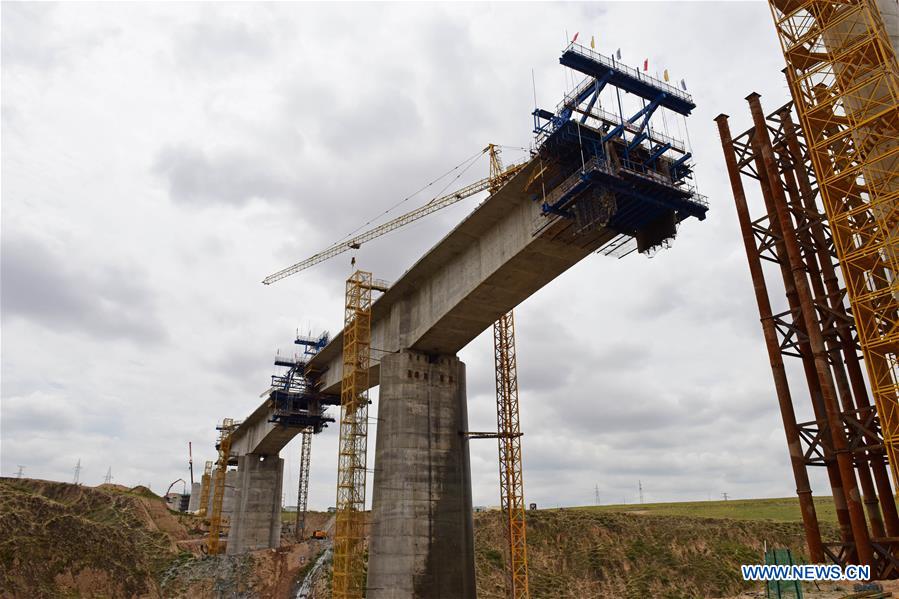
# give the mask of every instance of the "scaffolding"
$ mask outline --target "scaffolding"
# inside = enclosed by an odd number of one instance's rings
[[[208,503],[210,494],[210,490],[212,482],[212,475],[213,461],[205,461],[204,472],[201,478],[201,489],[199,502],[198,515],[201,519],[207,517]]]
[[[772,12],[787,65],[786,75],[809,153],[847,291],[894,481],[899,483],[899,297],[899,200],[899,66],[874,0],[770,0]]]
[[[230,459],[230,452],[232,435],[238,424],[232,419],[226,418],[219,429],[220,433],[218,445],[219,453],[213,480],[213,494],[212,511],[210,522],[208,545],[208,554],[213,555],[221,553],[220,537],[222,526],[222,511],[225,488],[227,467]]]
[[[517,368],[513,311],[509,311],[495,322],[493,327],[494,337],[497,422],[501,509],[503,513],[507,555],[506,584],[507,596],[511,599],[525,599],[529,596],[525,513],[519,408]],[[501,177],[503,167],[499,149],[491,143],[488,147],[490,163],[491,194],[495,193],[505,184]]]
[[[499,451],[499,463],[501,506],[503,512],[509,563],[507,570],[507,596],[511,599],[529,598],[525,510],[522,464],[516,353],[513,312],[509,311],[494,324],[495,373],[497,400],[497,432]]]
[[[346,282],[345,321],[343,344],[343,366],[341,390],[341,408],[333,568],[332,595],[336,599],[361,599],[365,594],[366,571],[364,557],[366,480],[369,376],[371,344],[371,310],[373,282],[371,272],[356,271]]]
[[[784,106],[765,117],[757,93],[747,97],[755,126],[733,137],[725,114],[717,119],[761,319],[789,450],[811,559],[818,564],[828,559],[838,564],[870,563],[874,578],[890,578],[899,574],[899,563],[895,558],[899,521],[887,469],[878,410],[871,405],[860,360],[855,321],[846,306],[847,291],[841,284],[830,224],[821,211],[821,186],[817,184],[806,140],[794,123],[792,103]],[[839,525],[840,540],[823,542],[808,476],[808,467],[825,467]],[[786,374],[785,359],[798,359],[804,371],[814,421],[797,422],[791,389]],[[762,265],[766,262],[778,265],[785,296],[787,310],[774,311]],[[753,215],[742,180],[756,181],[763,200],[762,213]]]
[[[305,522],[307,509],[309,474],[310,476],[311,443],[313,432],[313,428],[309,427],[302,431],[298,488],[297,511],[295,525],[295,537],[297,541],[303,540],[305,533]]]

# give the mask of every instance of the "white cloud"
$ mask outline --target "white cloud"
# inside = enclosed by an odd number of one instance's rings
[[[348,255],[269,288],[258,284],[264,276],[337,240],[490,142],[528,146],[535,91],[540,106],[554,107],[568,83],[557,59],[566,31],[594,36],[605,53],[620,47],[629,63],[649,62],[686,78],[699,106],[689,125],[700,184],[713,203],[707,222],[686,222],[673,248],[652,259],[589,257],[517,309],[527,497],[544,505],[588,503],[598,482],[604,501],[634,500],[639,479],[653,500],[696,499],[726,491],[733,496],[788,495],[793,487],[713,119],[721,111],[735,115],[734,130],[749,124],[742,95],[757,89],[771,108],[786,99],[779,51],[765,3],[703,3],[335,5],[5,5],[3,51],[2,229],[3,237],[2,472],[68,480],[80,456],[83,482],[100,483],[110,465],[118,483],[150,482],[157,491],[185,473],[187,440],[193,441],[196,464],[212,458],[216,421],[248,415],[267,386],[275,348],[290,349],[294,329],[339,331]],[[394,279],[478,202],[472,199],[363,248],[358,260],[383,278]],[[489,430],[496,425],[489,332],[461,352],[468,366],[471,429]],[[314,439],[311,506],[333,505],[337,426]],[[496,447],[490,441],[472,446],[475,504],[497,503]],[[287,447],[286,500],[295,496],[298,447]],[[486,175],[486,162],[469,171],[458,185]],[[396,210],[404,210],[431,197],[424,193]]]

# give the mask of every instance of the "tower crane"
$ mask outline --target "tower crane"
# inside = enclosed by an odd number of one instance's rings
[[[339,242],[300,262],[267,276],[262,282],[269,285],[345,252],[358,248],[364,243],[370,241],[474,195],[506,182],[525,165],[515,164],[493,178],[489,177],[475,182],[452,193],[434,199],[425,205],[344,241]],[[482,149],[482,155],[496,149],[493,143]]]
[[[364,596],[364,569],[362,545],[367,435],[367,390],[370,343],[371,290],[380,290],[368,272],[356,271],[347,282],[343,382],[342,386],[337,511],[334,545],[334,562],[333,593],[336,598],[356,599]],[[507,596],[512,599],[529,597],[519,413],[518,389],[513,314],[511,310],[494,324],[494,340],[497,399],[497,433],[473,433],[469,438],[498,438],[500,493],[509,555],[507,575]],[[430,202],[425,205],[344,241],[339,242],[304,260],[270,275],[262,281],[268,285],[336,256],[485,190],[493,194],[526,165],[519,163],[503,169],[498,145],[490,144],[480,152],[490,156],[490,176]]]

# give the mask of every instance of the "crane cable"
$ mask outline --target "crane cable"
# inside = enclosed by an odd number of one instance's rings
[[[483,155],[487,151],[486,148],[467,158],[457,165],[411,194],[370,219],[366,222],[348,233],[343,237],[337,240],[338,243],[352,236],[406,202],[457,170],[464,166],[464,169],[427,203],[430,203],[437,199],[440,195],[452,182],[456,180],[470,168],[476,159]]]

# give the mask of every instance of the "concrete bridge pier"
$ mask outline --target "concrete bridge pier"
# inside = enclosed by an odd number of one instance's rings
[[[465,385],[465,365],[454,355],[430,355],[410,349],[384,355],[380,363],[380,386],[371,530],[369,548],[367,595],[368,599],[472,599],[476,598],[470,467],[468,445],[463,433],[468,431]]]
[[[246,454],[238,457],[238,467],[234,490],[233,509],[230,518],[230,527],[228,536],[227,555],[233,555],[262,548],[276,548],[280,545],[281,523],[281,501],[284,460],[275,455]]]

